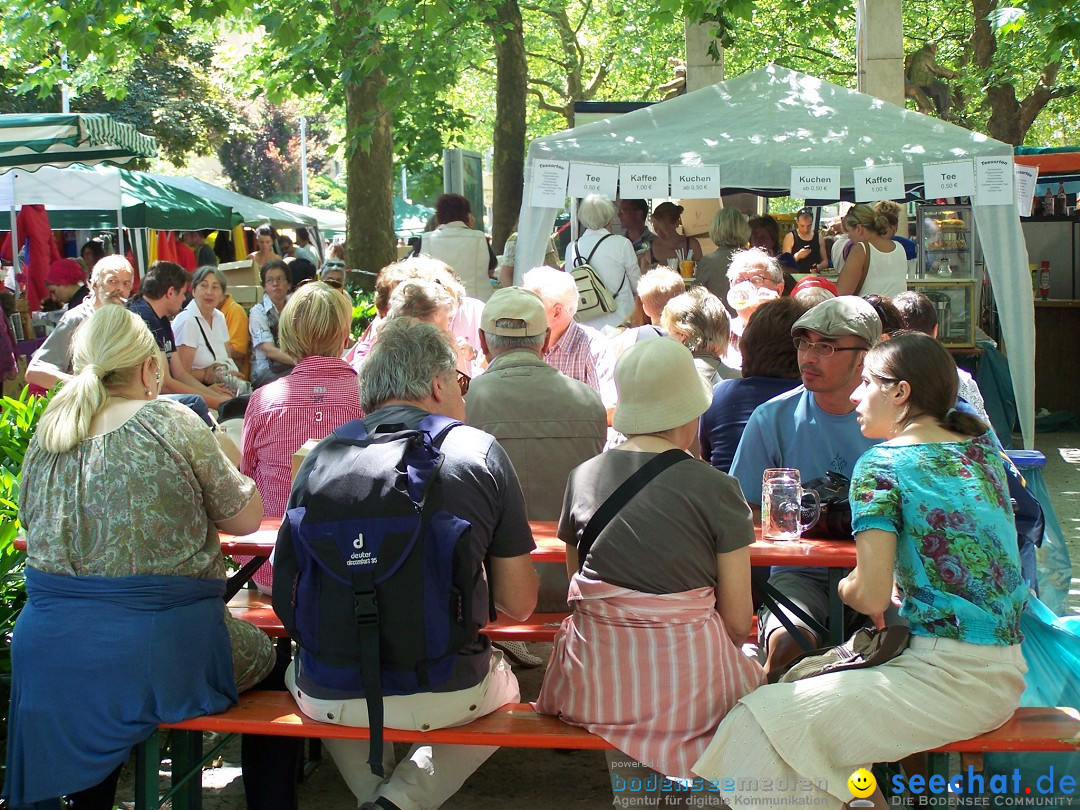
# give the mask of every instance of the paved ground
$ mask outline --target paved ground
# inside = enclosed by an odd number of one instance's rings
[[[495,754],[444,807],[448,810],[498,810],[505,807],[520,810],[562,810],[566,808],[606,808],[612,806],[602,752],[559,753],[519,749],[502,749]],[[1035,446],[1046,454],[1048,461],[1044,475],[1073,560],[1080,561],[1080,433],[1038,434]],[[205,771],[204,807],[208,810],[240,810],[245,807],[240,777],[238,745],[226,750],[223,766]],[[330,759],[326,758],[310,779],[301,786],[301,805],[304,810],[344,810],[356,805]],[[518,672],[524,699],[535,699],[542,676],[542,669]],[[120,792],[121,808],[133,807],[131,774],[126,769]],[[1080,613],[1080,568],[1078,564],[1072,583],[1070,612]],[[543,655],[545,645],[535,645]]]

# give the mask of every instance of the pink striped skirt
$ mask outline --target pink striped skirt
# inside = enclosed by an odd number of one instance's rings
[[[674,594],[646,594],[576,575],[571,579],[569,597],[574,612],[562,623],[536,706],[537,712],[559,716],[565,722],[588,729],[637,761],[669,777],[692,778],[691,767],[711,741],[718,725],[739,699],[766,681],[758,663],[744,656],[730,640],[715,606],[715,590],[705,587]]]

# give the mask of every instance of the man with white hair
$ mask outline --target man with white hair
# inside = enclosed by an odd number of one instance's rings
[[[732,343],[736,345],[750,317],[762,303],[780,297],[784,289],[784,277],[783,270],[778,262],[761,248],[750,248],[733,254],[727,273],[730,286],[727,296],[727,302],[736,312],[736,317],[731,321]]]
[[[614,409],[617,399],[613,378],[614,358],[607,339],[601,332],[591,326],[574,321],[578,301],[576,284],[571,274],[548,267],[538,267],[527,272],[523,279],[523,287],[537,294],[544,304],[550,334],[544,358],[548,364],[565,375],[588,385],[598,392],[609,414]]]
[[[93,268],[90,283],[90,293],[82,303],[67,312],[30,360],[25,376],[26,382],[47,391],[51,389],[58,383],[70,380],[72,367],[71,347],[76,328],[100,307],[107,304],[124,304],[131,293],[134,279],[134,271],[126,258],[120,255],[110,255],[99,260]]]
[[[578,206],[578,220],[586,230],[577,240],[568,245],[565,257],[565,268],[569,271],[577,264],[588,263],[616,301],[616,311],[589,319],[588,324],[598,330],[606,326],[616,327],[621,324],[639,325],[642,321],[637,293],[640,270],[633,244],[625,237],[610,233],[607,228],[616,213],[615,205],[605,197],[596,194],[586,196]]]

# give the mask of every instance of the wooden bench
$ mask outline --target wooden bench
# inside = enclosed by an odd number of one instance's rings
[[[495,641],[553,642],[556,633],[567,613],[535,613],[524,623],[504,616],[483,630],[484,634]],[[274,611],[269,597],[256,590],[243,589],[227,603],[233,617],[250,622],[272,638],[288,638],[287,633],[280,619]]]
[[[245,733],[301,738],[369,739],[368,729],[321,723],[302,714],[288,692],[249,692],[242,694],[238,705],[225,712],[161,726],[172,731],[173,787],[164,799],[158,799],[156,777],[160,762],[159,736],[154,734],[137,748],[136,810],[149,810],[172,798],[174,809],[197,808],[201,784],[201,766],[224,746],[230,734]],[[464,726],[427,731],[384,729],[387,742],[501,746],[523,748],[601,750],[613,748],[607,741],[581,728],[565,724],[553,716],[538,715],[529,704],[509,704]],[[1065,752],[1080,750],[1080,712],[1066,708],[1020,708],[1004,726],[973,739],[951,743],[930,752],[945,757],[952,752],[980,756],[984,753],[1016,751]],[[202,752],[202,732],[228,735],[204,757]]]

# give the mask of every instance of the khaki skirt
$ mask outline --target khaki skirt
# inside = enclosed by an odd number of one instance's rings
[[[811,803],[820,807],[837,807],[853,798],[846,781],[855,770],[880,762],[889,762],[954,741],[966,739],[996,728],[1011,717],[1025,688],[1026,667],[1019,646],[977,645],[950,639],[914,637],[905,653],[881,666],[814,677],[793,683],[767,685],[742,698],[721,724],[712,742],[692,769],[695,774],[720,783],[722,799],[736,798],[740,805],[773,806]]]

